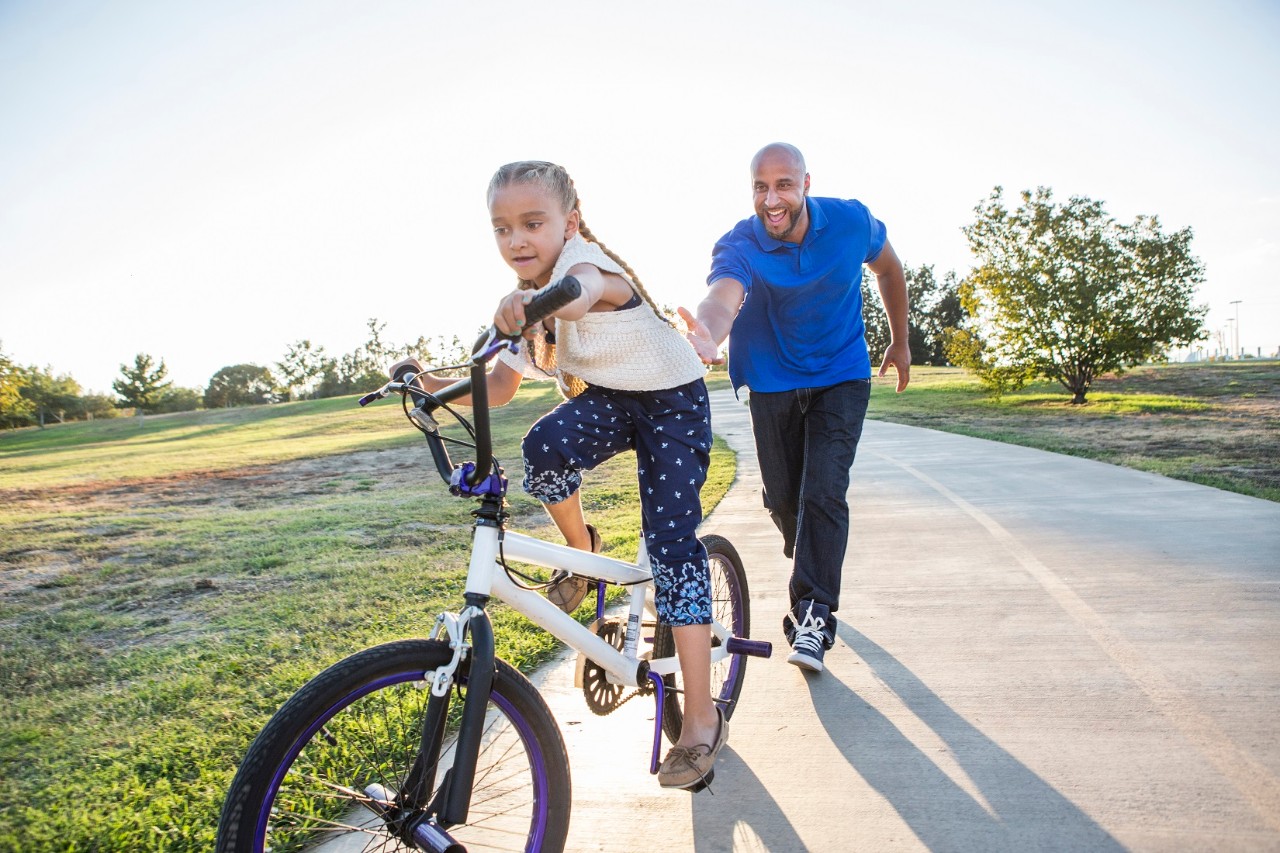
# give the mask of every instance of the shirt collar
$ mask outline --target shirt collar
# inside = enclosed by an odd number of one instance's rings
[[[805,200],[809,219],[809,226],[801,243],[811,241],[813,233],[824,229],[827,224],[827,219],[820,205],[811,197],[806,196]],[[759,216],[753,215],[753,229],[758,242],[765,251],[773,251],[779,248],[787,248],[796,247],[796,243],[780,241],[774,238],[767,233]]]

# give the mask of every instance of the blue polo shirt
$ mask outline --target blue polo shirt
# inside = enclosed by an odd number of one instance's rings
[[[733,324],[729,340],[729,371],[735,390],[745,385],[753,391],[770,392],[827,386],[872,375],[865,337],[861,286],[862,264],[876,260],[886,241],[886,227],[859,201],[810,197],[806,199],[810,227],[799,244],[776,240],[768,235],[757,215],[743,220],[718,241],[714,249],[708,285],[727,277],[738,281],[746,288],[745,300]]]

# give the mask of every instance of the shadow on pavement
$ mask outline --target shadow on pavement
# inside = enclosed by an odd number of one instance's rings
[[[760,780],[733,750],[731,743],[722,750],[716,777],[730,784],[724,785],[713,783],[711,793],[704,791],[694,795],[692,803],[693,849],[697,853],[764,851],[800,851],[806,849],[781,808]]]
[[[949,707],[897,659],[855,629],[841,623],[837,633],[870,668],[876,677],[901,700],[905,707],[938,736],[977,792],[977,797],[964,788],[904,734],[891,720],[830,673],[806,677],[816,714],[846,760],[892,806],[919,839],[930,850],[996,851],[1061,850],[1117,851],[1126,849],[1099,825],[1044,780]],[[857,847],[856,827],[851,829],[851,842]]]

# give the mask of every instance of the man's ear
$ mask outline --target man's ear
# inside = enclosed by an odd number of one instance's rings
[[[810,187],[810,177],[809,173],[805,173],[804,180],[804,195],[808,195]]]
[[[580,217],[579,213],[576,209],[571,211],[566,220],[564,238],[567,240],[578,233]]]

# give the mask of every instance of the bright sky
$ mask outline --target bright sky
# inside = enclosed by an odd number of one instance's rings
[[[918,0],[868,5],[847,0],[774,2],[413,2],[409,0],[185,3],[0,0],[0,349],[19,362],[71,373],[88,390],[105,391],[138,351],[164,360],[178,385],[200,387],[222,366],[246,362],[270,366],[303,337],[339,356],[365,341],[369,317],[387,322],[386,339],[397,345],[424,335],[472,335],[515,281],[493,247],[483,191],[497,166],[516,159],[550,159],[570,169],[593,231],[631,264],[660,303],[694,305],[701,297],[714,240],[751,211],[748,160],[767,141],[788,140],[805,152],[815,194],[860,198],[883,221],[904,264],[965,273],[971,260],[960,228],[997,183],[1011,196],[1038,185],[1102,200],[1119,220],[1156,213],[1167,232],[1189,226],[1209,278],[1201,291],[1210,329],[1226,335],[1239,311],[1239,345],[1268,355],[1280,348],[1280,166],[1280,7],[1271,0],[1202,2],[1105,0]]]

